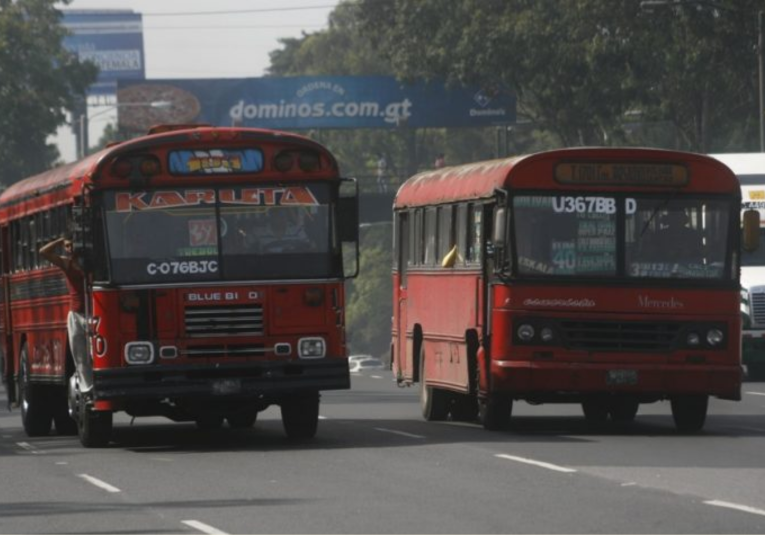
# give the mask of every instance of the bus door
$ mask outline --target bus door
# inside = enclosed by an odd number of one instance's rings
[[[394,358],[396,363],[397,379],[400,380],[405,378],[412,379],[413,375],[412,363],[413,359],[412,337],[408,335],[407,290],[408,269],[411,256],[410,247],[409,213],[405,212],[397,212],[396,230],[397,234],[396,241],[398,245],[397,258],[398,284],[396,306],[396,325],[397,337],[394,346]]]

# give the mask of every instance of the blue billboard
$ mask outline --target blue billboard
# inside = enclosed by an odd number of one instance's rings
[[[120,113],[120,126],[132,130],[144,130],[150,125],[165,122],[192,122],[207,123],[217,126],[243,126],[293,130],[308,129],[427,127],[463,127],[513,124],[516,118],[516,101],[514,95],[504,91],[478,88],[447,88],[442,82],[404,84],[389,76],[297,76],[299,77],[202,80],[148,80],[140,82],[121,79],[118,84],[118,103],[132,105],[128,113]]]
[[[99,75],[97,80],[89,89],[89,95],[115,95],[118,79],[144,80],[145,76],[142,15],[128,10],[63,10],[62,25],[72,33],[64,39],[64,47],[77,54],[81,61],[91,61],[99,67]]]

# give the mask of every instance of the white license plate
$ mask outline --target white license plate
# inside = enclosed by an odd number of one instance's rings
[[[217,380],[212,383],[212,393],[215,395],[226,395],[239,393],[241,390],[241,381],[238,379],[225,379],[221,380]]]
[[[606,385],[636,385],[638,381],[638,375],[636,370],[608,370],[606,378]]]

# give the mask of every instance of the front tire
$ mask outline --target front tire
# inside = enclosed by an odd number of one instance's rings
[[[704,395],[688,395],[672,397],[671,402],[672,414],[677,430],[682,433],[697,433],[703,428],[708,410],[708,396]]]
[[[28,351],[25,343],[21,350],[18,383],[22,423],[26,434],[30,437],[46,436],[50,433],[52,421],[52,414],[46,394],[48,394],[43,385],[32,384],[30,377]]]
[[[319,411],[319,397],[318,393],[313,393],[285,400],[281,405],[282,422],[285,432],[290,440],[300,440],[313,438],[317,432]]]
[[[479,402],[479,416],[484,429],[493,431],[504,430],[509,428],[513,402],[512,397],[496,394],[492,394],[487,398]]]

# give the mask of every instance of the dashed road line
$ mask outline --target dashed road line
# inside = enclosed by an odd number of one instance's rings
[[[383,379],[383,377],[378,375],[371,375],[370,378],[377,379]]]
[[[190,527],[202,532],[211,535],[227,535],[227,533],[218,529],[203,523],[196,520],[185,520],[181,522]]]
[[[373,429],[383,432],[393,434],[410,438],[425,439],[425,436],[413,434],[401,431],[394,430],[385,428],[380,428],[376,427]]]
[[[559,472],[570,473],[578,472],[574,469],[565,467],[531,459],[503,454],[496,454],[495,457],[518,462],[537,466]]]
[[[105,482],[87,474],[78,474],[79,477],[98,487],[111,493],[117,493],[121,492],[119,489]]]
[[[40,450],[39,450],[32,445],[26,442],[18,442],[17,445],[23,449],[31,453],[36,454],[41,454],[44,453]]]
[[[762,392],[748,391],[747,390],[746,394],[760,396],[765,396],[765,393]]]
[[[758,515],[765,516],[765,510],[743,505],[734,503],[717,500],[711,500],[703,502],[706,504],[719,507],[727,508]]]

